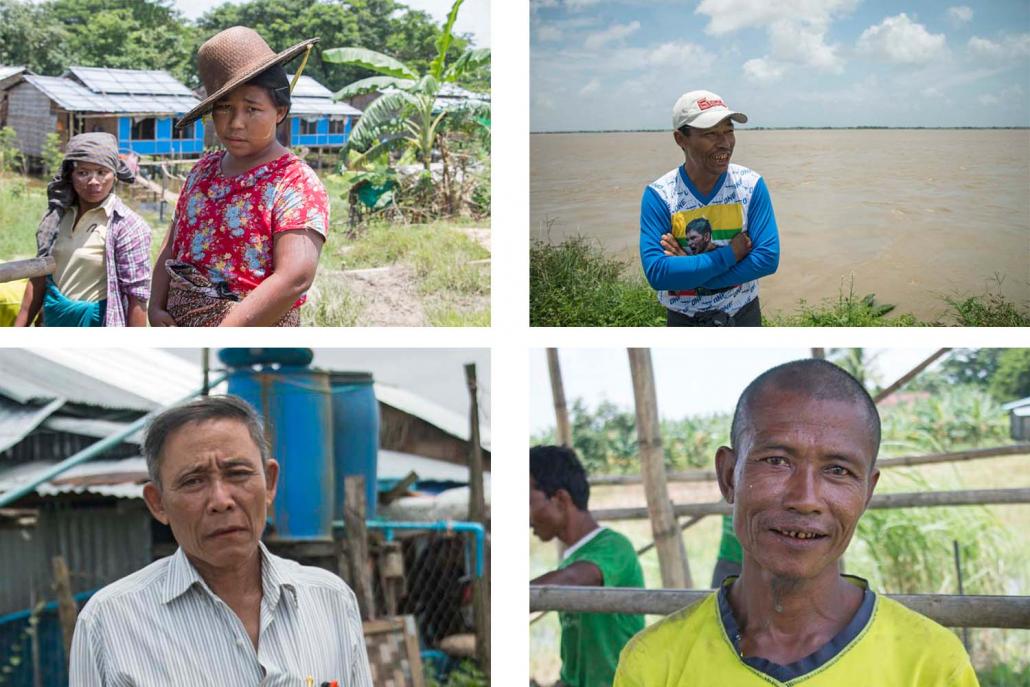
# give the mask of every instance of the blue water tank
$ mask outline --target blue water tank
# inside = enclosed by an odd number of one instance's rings
[[[380,421],[378,404],[373,387],[373,376],[366,372],[335,372],[331,372],[334,458],[336,480],[334,505],[335,519],[342,520],[344,504],[344,477],[358,475],[365,477],[366,493],[366,513],[370,518],[375,516],[377,501],[376,479]]]
[[[317,539],[331,537],[334,492],[333,443],[333,411],[328,372],[304,367],[284,366],[275,369],[265,367],[234,369],[228,375],[228,392],[244,398],[256,408],[264,420],[272,454],[280,466],[277,494],[270,517],[281,539]]]
[[[307,366],[313,361],[313,350],[309,348],[225,348],[218,352],[219,360],[228,367],[246,367],[261,364],[275,364],[295,366]]]

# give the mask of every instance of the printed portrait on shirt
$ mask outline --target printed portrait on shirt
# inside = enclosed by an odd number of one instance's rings
[[[743,212],[740,204],[713,205],[677,212],[671,218],[673,236],[688,255],[696,255],[715,250],[718,246],[727,244],[743,228]]]

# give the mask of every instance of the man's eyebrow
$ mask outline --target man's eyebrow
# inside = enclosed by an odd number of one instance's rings
[[[254,467],[251,461],[241,457],[234,457],[218,461],[218,466],[223,469],[242,466],[250,468]]]
[[[201,473],[207,472],[207,466],[203,463],[197,463],[192,465],[188,466],[183,469],[176,475],[175,479],[180,480],[191,475]]]

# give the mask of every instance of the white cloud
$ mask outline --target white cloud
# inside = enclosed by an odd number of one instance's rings
[[[600,90],[600,84],[598,78],[593,78],[585,85],[580,89],[579,94],[581,96],[587,96],[595,93]]]
[[[651,48],[627,47],[612,51],[601,66],[605,69],[616,70],[625,70],[669,67],[679,70],[687,70],[700,72],[709,70],[714,62],[715,55],[696,44],[667,42]]]
[[[970,7],[962,5],[964,6],[957,6],[949,7],[947,11],[947,15],[953,26],[957,27],[971,21],[974,13]]]
[[[772,48],[772,56],[777,60],[791,62],[811,66],[823,71],[838,73],[842,70],[842,60],[837,56],[837,45],[829,46],[824,41],[825,31],[816,27],[798,24],[790,21],[782,20],[773,23],[769,30],[769,35]]]
[[[861,51],[881,57],[893,62],[908,64],[927,63],[945,52],[945,35],[929,33],[923,25],[912,22],[904,12],[896,16],[885,18],[880,24],[867,28],[858,39],[857,47]]]
[[[979,95],[978,100],[982,105],[987,106],[995,105],[999,103],[999,99],[997,96],[990,94],[984,94],[980,96]]]
[[[709,16],[709,22],[705,30],[708,34],[719,35],[750,27],[764,27],[776,21],[788,21],[820,26],[826,26],[833,17],[849,13],[857,5],[859,0],[781,0],[774,2],[767,0],[702,0],[695,13]]]
[[[597,4],[600,0],[565,0],[565,6],[569,9],[574,11],[588,7]]]
[[[542,25],[536,31],[536,37],[541,42],[557,42],[563,37],[563,33],[559,28],[549,25]]]
[[[766,58],[757,58],[746,61],[743,66],[745,73],[751,80],[762,83],[769,83],[779,80],[782,76],[784,71],[783,67],[772,62]]]
[[[1009,59],[1030,56],[1030,32],[1002,37],[1000,43],[975,36],[971,38],[968,43],[969,50],[976,55],[993,59]]]
[[[640,29],[640,22],[635,20],[627,24],[615,24],[604,30],[592,33],[588,35],[584,43],[584,47],[591,50],[595,50],[610,42],[622,40]]]

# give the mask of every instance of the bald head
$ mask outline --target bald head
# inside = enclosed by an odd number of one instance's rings
[[[778,366],[764,372],[751,382],[741,395],[736,405],[731,428],[731,446],[736,451],[741,444],[742,433],[749,427],[751,413],[755,400],[770,390],[783,390],[815,400],[821,400],[853,403],[858,411],[865,415],[873,449],[873,463],[880,444],[881,428],[879,413],[872,398],[857,379],[836,365],[819,359],[802,359]]]

